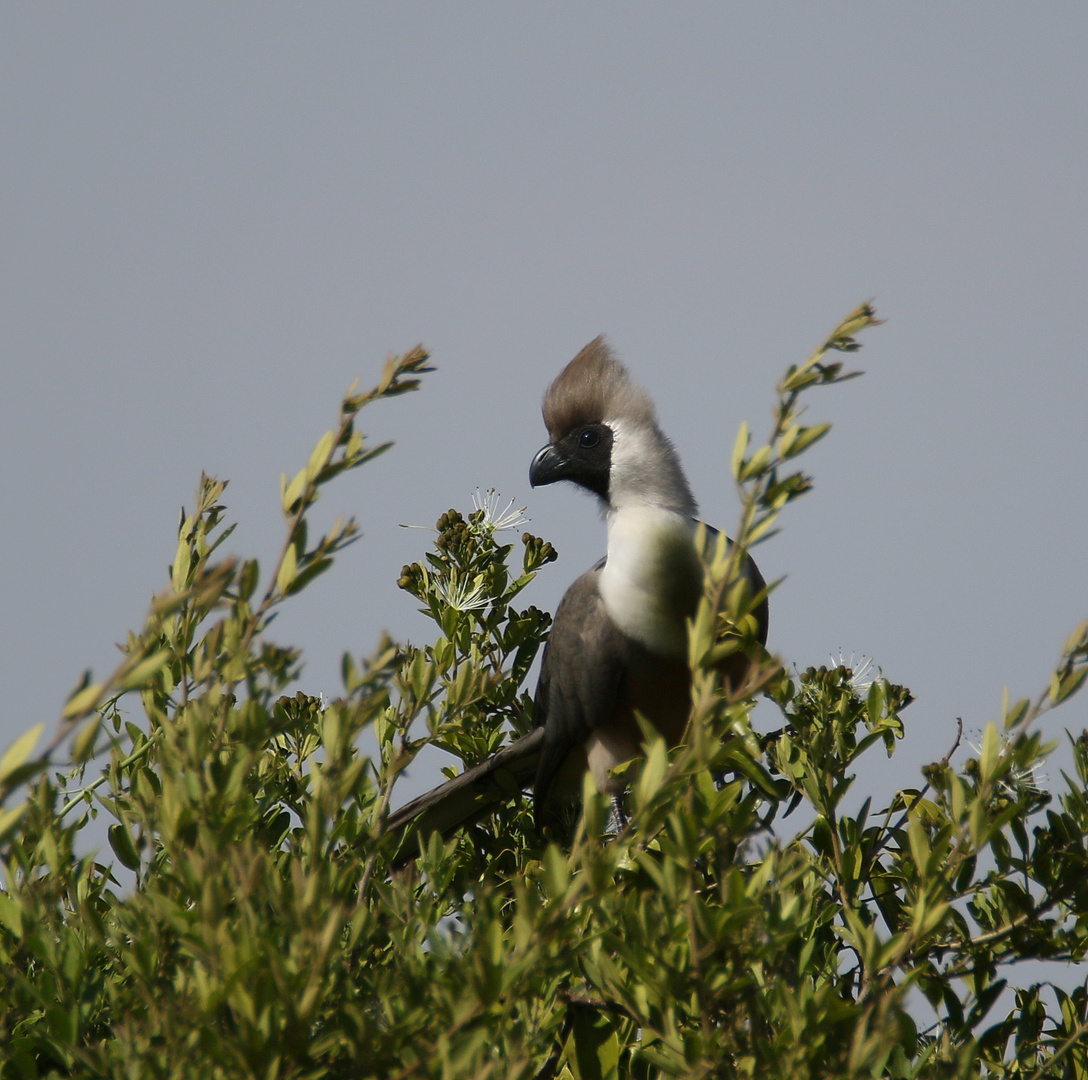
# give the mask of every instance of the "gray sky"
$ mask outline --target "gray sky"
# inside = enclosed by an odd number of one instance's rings
[[[1088,611],[1085,567],[1088,368],[1084,340],[1088,214],[1088,5],[955,4],[293,5],[5,5],[0,12],[0,333],[4,527],[0,563],[0,743],[57,712],[83,667],[109,670],[127,629],[138,627],[174,553],[176,520],[203,470],[231,479],[232,552],[271,559],[282,540],[277,477],[301,467],[353,377],[372,382],[386,353],[426,342],[439,369],[419,394],[373,409],[363,426],[398,447],[327,491],[321,514],[356,513],[367,535],[279,618],[274,636],[305,647],[304,689],[336,694],[340,652],[368,653],[382,627],[421,641],[428,629],[394,580],[428,538],[398,523],[426,525],[481,485],[516,499],[561,553],[530,597],[545,607],[603,550],[604,530],[592,501],[567,488],[528,489],[527,464],[545,438],[538,405],[547,382],[586,340],[603,331],[657,401],[708,519],[729,528],[738,511],[727,464],[738,422],[766,431],[774,381],[858,302],[873,297],[887,324],[865,335],[864,378],[813,397],[810,418],[834,420],[834,432],[805,460],[817,484],[757,556],[767,576],[789,575],[772,602],[771,647],[798,666],[863,652],[915,691],[906,744],[876,782],[903,786],[948,749],[958,714],[970,729],[995,716],[1005,684],[1018,696],[1040,690],[1065,636]],[[1054,719],[1053,731],[1085,725],[1086,704],[1080,699]]]

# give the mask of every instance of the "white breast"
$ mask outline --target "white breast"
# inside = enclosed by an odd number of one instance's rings
[[[623,632],[659,655],[682,656],[686,654],[686,618],[691,614],[701,586],[703,572],[694,545],[695,521],[674,511],[648,506],[626,506],[609,514],[607,560],[599,581],[600,592],[609,616]]]

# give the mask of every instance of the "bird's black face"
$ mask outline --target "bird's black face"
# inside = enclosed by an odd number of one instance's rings
[[[612,430],[604,423],[594,423],[574,428],[559,440],[544,447],[534,458],[530,468],[529,477],[531,486],[536,487],[562,480],[570,480],[588,489],[604,500],[608,498],[613,438]]]

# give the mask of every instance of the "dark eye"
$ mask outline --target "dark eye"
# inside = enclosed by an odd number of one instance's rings
[[[582,431],[579,437],[579,446],[586,448],[591,448],[595,446],[599,443],[600,439],[598,432],[592,429],[587,429]]]

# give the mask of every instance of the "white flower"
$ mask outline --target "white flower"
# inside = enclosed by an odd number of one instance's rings
[[[489,601],[484,592],[484,581],[479,578],[469,581],[452,578],[437,578],[433,583],[434,594],[443,604],[457,611],[464,612],[479,610],[488,606]]]
[[[844,659],[843,654],[840,647],[838,661],[834,656],[830,657],[832,667],[845,667],[851,671],[850,684],[855,695],[863,701],[867,696],[874,679],[879,675],[879,668],[874,670],[873,658],[862,655],[855,658],[853,652],[848,660]]]
[[[1048,781],[1048,776],[1042,769],[1042,762],[1036,762],[1026,767],[1015,765],[1010,767],[1005,777],[998,782],[997,790],[1007,797],[1013,799],[1018,798],[1021,791],[1040,792],[1045,790],[1044,786]],[[976,728],[973,732],[977,739],[965,739],[967,745],[975,752],[977,759],[982,757],[982,734]],[[1000,733],[1000,755],[1004,757],[1013,741],[1008,733]]]
[[[472,496],[474,511],[483,511],[483,519],[476,525],[479,529],[494,532],[518,528],[530,520],[524,516],[525,506],[514,510],[514,499],[510,499],[505,508],[499,511],[499,493],[493,488],[489,488],[482,495],[478,487]]]

